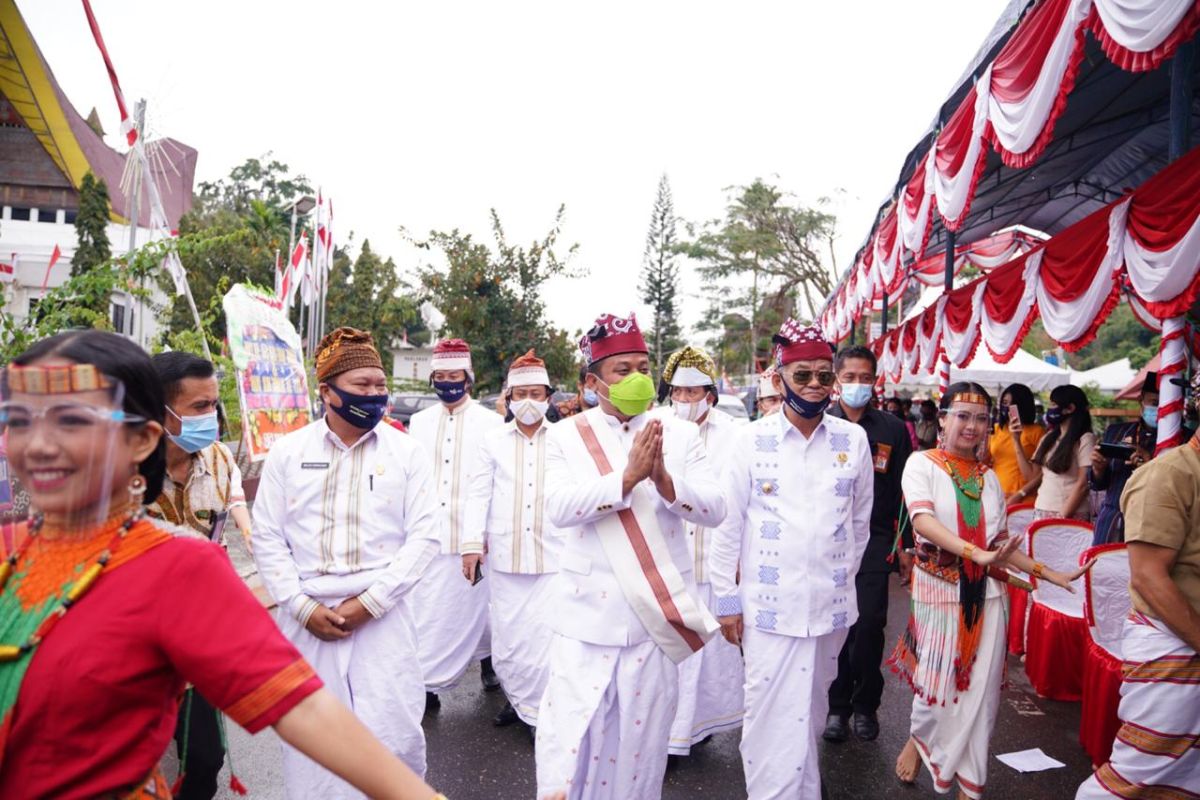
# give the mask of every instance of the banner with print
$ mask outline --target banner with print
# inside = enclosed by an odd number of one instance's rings
[[[262,460],[277,439],[308,424],[311,420],[309,391],[299,335],[283,311],[280,302],[272,293],[236,283],[223,300],[230,353],[235,366],[242,415],[244,440],[252,462]]]

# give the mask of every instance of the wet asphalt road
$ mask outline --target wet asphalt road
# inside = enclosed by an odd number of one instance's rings
[[[428,746],[428,781],[452,800],[489,800],[493,798],[535,798],[533,747],[521,726],[495,729],[490,721],[503,705],[502,693],[483,693],[475,665],[454,690],[443,694],[441,711],[426,716],[424,725]],[[1004,800],[1070,800],[1090,770],[1089,760],[1078,743],[1079,705],[1038,699],[1030,687],[1018,658],[1009,658],[1009,680],[992,744],[986,797]],[[889,675],[880,714],[882,733],[875,742],[852,741],[839,745],[822,744],[821,768],[829,800],[855,800],[871,798],[926,798],[936,796],[928,773],[923,770],[915,788],[900,786],[894,776],[894,762],[906,738],[912,693],[893,675]],[[738,731],[717,735],[667,772],[663,794],[666,800],[690,799],[739,800],[746,797],[738,747]],[[229,736],[236,772],[255,800],[283,800],[278,740],[270,729],[252,738],[231,723]],[[1033,774],[1020,774],[995,759],[996,754],[1038,747],[1067,767]],[[894,644],[907,618],[907,594],[893,579],[889,611],[888,642]],[[245,558],[232,547],[234,562],[247,571]],[[224,787],[218,797],[234,800],[237,796]],[[174,765],[168,765],[167,774],[174,776]],[[227,771],[221,786],[228,786]]]

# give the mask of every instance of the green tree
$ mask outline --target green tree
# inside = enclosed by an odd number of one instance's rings
[[[549,234],[526,246],[510,244],[495,209],[491,213],[494,250],[456,229],[446,232],[432,231],[425,241],[412,240],[420,248],[439,251],[445,259],[445,267],[424,266],[420,273],[421,284],[430,299],[446,317],[445,335],[459,336],[471,343],[478,390],[482,392],[499,390],[509,363],[530,348],[536,348],[548,367],[552,380],[559,384],[574,376],[577,365],[566,333],[552,328],[546,321],[541,289],[550,278],[577,274],[568,265],[578,246],[571,245],[562,257],[556,249],[566,208],[560,206]]]
[[[381,352],[385,351],[401,339],[406,330],[413,329],[420,325],[418,312],[411,291],[403,295],[402,290],[410,289],[400,281],[395,264],[390,258],[385,260],[372,250],[369,241],[364,240],[360,253],[351,266],[349,256],[343,251],[337,250],[331,271],[328,290],[326,331],[345,325],[367,330],[372,334]]]
[[[661,374],[666,355],[682,346],[676,301],[679,279],[676,226],[672,196],[667,176],[663,174],[660,180],[649,226],[639,289],[643,302],[651,307],[653,314],[649,337],[656,374]]]
[[[1135,370],[1139,369],[1159,353],[1159,334],[1147,328],[1140,323],[1126,303],[1121,303],[1100,327],[1093,342],[1074,353],[1067,353],[1067,359],[1070,367],[1078,371],[1091,369],[1127,356]],[[1040,358],[1043,352],[1055,349],[1058,345],[1045,331],[1041,319],[1034,322],[1022,343],[1022,348]]]
[[[80,275],[109,260],[112,254],[107,234],[107,226],[109,218],[109,200],[107,187],[103,179],[98,179],[89,171],[81,180],[79,206],[74,225],[78,241],[71,263],[71,276]],[[105,307],[109,301],[105,298]]]
[[[249,158],[240,165],[233,168],[227,177],[214,182],[200,182],[197,193],[198,210],[209,211],[219,208],[229,210],[239,214],[249,213],[252,201],[258,201],[277,208],[285,207],[298,197],[312,193],[313,189],[307,178],[302,175],[291,175],[288,165],[272,157],[272,153],[268,152],[259,158]]]
[[[702,263],[699,272],[707,286],[722,286],[729,291],[709,292],[710,303],[720,303],[707,317],[710,321],[723,319],[724,313],[737,313],[747,319],[747,371],[754,372],[770,351],[770,334],[780,317],[795,313],[797,306],[811,317],[834,286],[834,273],[820,254],[836,234],[836,217],[821,209],[789,204],[781,190],[757,178],[750,186],[734,187],[724,218],[688,227],[690,240],[681,244],[679,250]]]

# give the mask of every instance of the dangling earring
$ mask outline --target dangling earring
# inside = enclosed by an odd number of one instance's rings
[[[128,485],[128,489],[131,505],[136,509],[142,507],[147,488],[146,479],[140,474],[135,474],[130,479]]]

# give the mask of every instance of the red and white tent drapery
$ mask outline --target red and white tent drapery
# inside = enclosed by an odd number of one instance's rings
[[[905,260],[923,261],[935,210],[947,230],[958,230],[965,221],[986,161],[987,146],[993,148],[1008,167],[1023,168],[1035,163],[1045,150],[1072,91],[1082,56],[1085,33],[1089,31],[1116,66],[1134,72],[1153,70],[1200,30],[1200,0],[1041,0],[1024,16],[1017,28],[937,134],[925,156],[874,229],[847,279],[841,282],[820,317],[826,332],[840,340],[848,335],[855,321],[886,292],[893,298],[906,273],[902,266]]]
[[[944,295],[934,304],[873,342],[882,373],[896,383],[907,373],[934,373],[943,357],[956,368],[968,364],[981,342],[1001,364],[1011,359],[1033,322],[1040,317],[1048,334],[1070,352],[1087,345],[1124,295],[1141,317],[1170,321],[1163,337],[1179,346],[1168,363],[1182,365],[1185,357],[1183,335],[1177,318],[1200,298],[1200,150],[1198,146],[1130,193],[1009,262]]]

